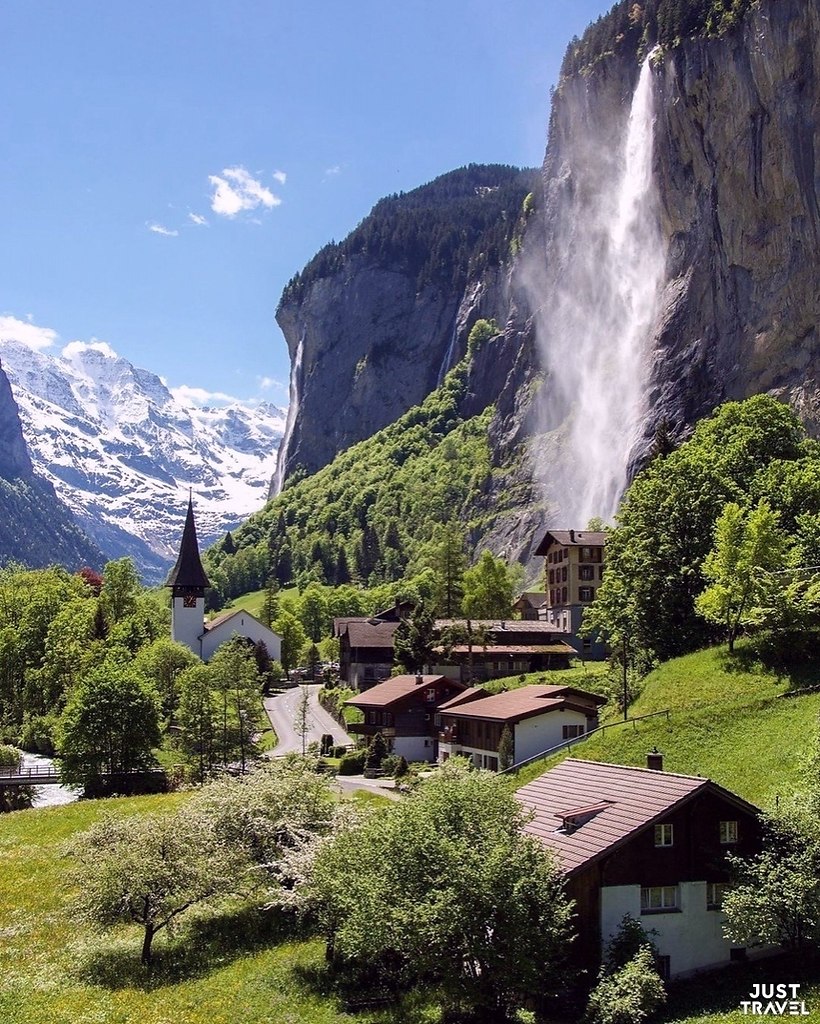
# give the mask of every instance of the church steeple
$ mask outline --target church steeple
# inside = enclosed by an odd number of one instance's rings
[[[200,558],[191,495],[177,560],[164,585],[172,589],[172,639],[186,646],[201,658],[201,637],[204,631],[204,592],[210,585]]]
[[[209,588],[210,584],[201,562],[199,551],[191,496],[189,502],[186,519],[177,560],[166,581],[166,586],[176,589],[190,589]]]

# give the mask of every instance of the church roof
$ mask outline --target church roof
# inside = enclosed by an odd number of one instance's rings
[[[165,585],[169,587],[200,588],[210,587],[210,583],[202,565],[199,552],[192,503],[190,497],[186,519],[177,560],[168,577]]]

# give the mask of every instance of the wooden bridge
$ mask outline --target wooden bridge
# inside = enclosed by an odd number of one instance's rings
[[[0,766],[0,786],[11,787],[41,785],[59,785],[62,781],[56,766],[52,764],[36,764],[29,766],[23,766],[19,768],[14,768],[6,766]]]

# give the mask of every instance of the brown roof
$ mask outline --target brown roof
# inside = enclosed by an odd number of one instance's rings
[[[533,606],[537,607],[545,603],[547,598],[547,594],[542,592],[522,592],[514,603],[514,606],[525,600]]]
[[[605,703],[605,698],[566,686],[531,685],[518,688],[472,701],[466,705],[454,706],[450,700],[438,710],[458,718],[514,722],[530,717],[561,709],[577,710],[585,714],[595,713],[599,705]]]
[[[466,643],[446,648],[450,653],[467,654],[472,650],[474,656],[484,654],[545,654],[550,653],[572,655],[576,655],[577,651],[567,643],[560,641],[553,644],[532,645],[520,644],[489,645],[473,644],[471,649]],[[437,652],[441,652],[446,649],[440,646],[433,649]]]
[[[440,705],[438,710],[442,711],[451,707],[455,707],[481,699],[483,699],[487,696],[487,692],[481,687],[477,687],[473,686],[456,695]]]
[[[536,620],[511,619],[469,620],[472,628],[483,627],[497,634],[505,632],[514,633],[539,633],[555,635],[561,635],[566,632],[559,629],[549,623]],[[466,628],[467,620],[463,619],[436,619],[435,625],[438,630],[449,626],[458,625]]]
[[[443,675],[398,675],[376,685],[364,692],[344,701],[359,708],[385,707],[403,699],[416,691],[445,679]],[[460,688],[464,685],[454,680],[447,680],[449,684]]]
[[[516,792],[516,797],[525,808],[534,812],[533,818],[525,826],[525,832],[538,838],[552,851],[567,874],[572,874],[624,843],[635,833],[649,826],[701,792],[711,790],[752,813],[758,813],[757,808],[707,779],[633,767],[580,760],[569,758]],[[561,821],[573,817],[580,821],[576,828],[564,829]]]
[[[536,555],[546,555],[549,547],[554,543],[565,547],[588,546],[604,546],[607,541],[607,533],[602,531],[589,531],[549,530],[544,536],[535,551]]]
[[[337,635],[342,636],[346,634],[351,647],[364,647],[390,649],[392,650],[394,633],[398,627],[399,622],[373,619],[357,619],[349,619]]]

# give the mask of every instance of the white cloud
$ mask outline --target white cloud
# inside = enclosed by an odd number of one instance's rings
[[[208,179],[214,190],[211,199],[211,208],[216,214],[231,218],[240,212],[254,210],[260,207],[271,208],[281,204],[281,199],[275,195],[259,181],[253,178],[245,168],[238,166],[223,169],[222,176],[210,175]]]
[[[161,224],[153,222],[146,222],[146,225],[151,232],[164,236],[171,237],[177,237],[179,233],[176,229],[170,229]]]
[[[189,220],[194,224],[198,226],[208,226],[208,222],[206,218],[202,215],[191,212],[189,212],[188,215]]]
[[[170,389],[172,396],[183,405],[200,407],[223,403],[236,403],[241,401],[230,395],[220,392],[212,392],[202,388],[181,385]]]
[[[58,339],[59,335],[52,329],[38,326],[30,322],[24,321],[8,315],[0,316],[0,342],[17,342],[37,351],[48,348]]]
[[[276,170],[272,176],[280,185],[285,185],[287,178],[287,173],[280,170]]]
[[[325,179],[339,175],[341,172],[341,166],[337,164],[333,166],[326,169],[324,173]]]
[[[288,385],[274,378],[266,376],[256,376],[257,383],[260,390],[264,391],[272,389],[278,389],[287,392],[288,390]]]
[[[71,342],[62,349],[61,355],[64,359],[71,360],[82,355],[85,351],[97,351],[109,358],[115,359],[119,356],[107,342],[94,339],[89,342],[84,342],[77,340]]]

